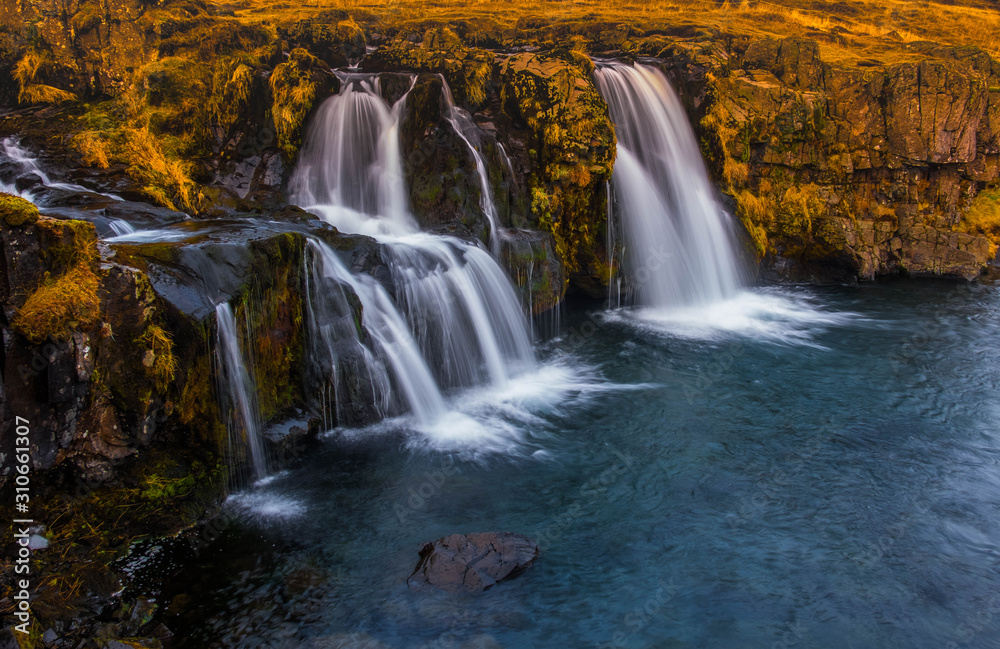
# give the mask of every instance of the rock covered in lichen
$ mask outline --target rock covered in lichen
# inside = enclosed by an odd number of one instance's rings
[[[508,58],[501,71],[501,104],[515,131],[519,127],[526,132],[526,156],[530,169],[528,188],[536,227],[553,235],[557,254],[562,263],[568,280],[576,282],[580,288],[598,293],[606,279],[604,254],[601,250],[606,217],[606,184],[610,179],[615,156],[616,138],[607,107],[591,81],[588,69],[574,60],[568,61],[556,56],[525,53]]]
[[[305,49],[321,59],[332,67],[342,67],[348,65],[355,65],[365,56],[367,44],[364,31],[347,12],[339,10],[329,10],[320,13],[312,18],[300,20],[292,24],[278,26],[279,34],[288,41],[292,47]]]
[[[465,46],[454,31],[446,27],[427,29],[421,42],[415,43],[405,39],[398,39],[391,44],[380,48],[365,59],[365,70],[373,72],[392,71],[406,71],[441,74],[445,77],[458,103],[469,108],[480,108],[487,100],[491,90],[496,62],[494,53],[482,49]]]
[[[923,47],[924,60],[856,69],[824,63],[814,42],[798,38],[750,40],[738,59],[705,63],[712,69],[707,107],[699,124],[710,166],[736,200],[737,211],[766,264],[782,259],[793,261],[792,273],[801,278],[835,279],[868,278],[893,272],[975,278],[993,254],[988,239],[975,235],[991,231],[992,225],[969,226],[964,219],[980,186],[998,181],[994,109],[1000,102],[986,87],[998,81],[982,58],[962,48]]]
[[[335,82],[335,78],[319,60],[304,49],[299,48],[292,51],[287,61],[277,66],[271,76],[269,82],[273,97],[272,116],[277,138],[277,144],[289,160],[294,159],[301,142],[301,131],[306,117],[312,108],[328,95]]]

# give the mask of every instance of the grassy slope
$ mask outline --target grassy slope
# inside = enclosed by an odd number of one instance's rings
[[[521,25],[553,24],[572,21],[625,21],[647,32],[667,28],[705,28],[738,35],[782,37],[796,35],[815,38],[821,42],[823,60],[851,64],[870,58],[886,64],[911,57],[904,45],[908,42],[926,40],[947,44],[979,46],[1000,59],[1000,11],[983,0],[951,0],[948,4],[915,0],[774,0],[746,0],[720,3],[715,0],[629,0],[609,3],[598,0],[553,1],[549,0],[515,0],[501,3],[494,0],[393,0],[278,3],[257,0],[217,3],[218,8],[231,9],[242,20],[267,24],[310,17],[329,8],[370,13],[391,30],[415,23],[489,18],[507,31]]]

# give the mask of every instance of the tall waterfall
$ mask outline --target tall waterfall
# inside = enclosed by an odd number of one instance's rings
[[[243,447],[253,468],[254,478],[259,480],[267,475],[267,458],[262,437],[260,416],[256,398],[256,388],[244,361],[233,311],[228,303],[223,302],[216,306],[217,324],[217,343],[216,348],[220,362],[224,391],[228,396],[232,413],[230,420],[230,446],[238,443]],[[236,457],[242,454],[231,448],[231,454]]]
[[[528,322],[508,277],[485,250],[457,238],[421,233],[409,211],[398,137],[404,97],[391,107],[382,99],[376,75],[345,74],[341,92],[324,102],[308,131],[290,187],[291,200],[345,232],[371,235],[380,242],[391,272],[395,300],[371,277],[353,275],[318,241],[310,246],[314,254],[323,259],[324,273],[350,286],[362,301],[366,327],[416,419],[428,422],[445,411],[441,390],[487,384],[503,388],[513,375],[536,366]]]
[[[727,218],[716,201],[694,136],[681,103],[663,74],[647,65],[600,64],[594,74],[597,87],[609,105],[618,140],[616,165],[613,174],[613,194],[622,222],[625,240],[625,259],[643,305],[658,308],[670,308],[705,305],[735,296],[741,285],[739,269]]]

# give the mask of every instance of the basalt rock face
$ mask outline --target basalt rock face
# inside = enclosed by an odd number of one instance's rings
[[[596,295],[603,295],[607,274],[607,253],[603,249],[607,210],[606,186],[611,177],[615,154],[616,140],[607,106],[598,93],[590,77],[592,70],[589,60],[578,52],[570,51],[548,55],[520,54],[507,59],[501,73],[501,99],[512,156],[522,168],[530,169],[527,182],[531,208],[529,226],[551,233],[567,280],[579,290]]]
[[[709,166],[734,205],[765,268],[800,279],[868,278],[897,272],[974,277],[993,254],[1000,232],[991,205],[976,205],[976,195],[997,183],[999,79],[993,60],[983,51],[924,43],[900,44],[893,63],[826,61],[822,45],[806,38],[761,38],[687,25],[640,26],[621,23],[524,20],[505,26],[493,20],[414,21],[399,23],[365,10],[321,12],[304,20],[277,21],[273,30],[218,13],[197,1],[173,0],[158,4],[80,0],[65,6],[34,0],[10,4],[1,24],[0,97],[7,103],[60,103],[74,98],[116,97],[117,111],[91,107],[78,124],[65,126],[87,165],[104,163],[134,177],[137,193],[162,205],[218,216],[277,208],[306,122],[317,105],[338,86],[328,67],[360,62],[362,71],[441,75],[483,133],[482,144],[501,225],[550,233],[561,269],[562,287],[603,296],[608,275],[604,236],[607,182],[614,162],[615,138],[606,107],[591,83],[589,55],[636,59],[664,68],[687,104]],[[422,77],[407,108],[411,130],[404,132],[404,148],[428,165],[408,168],[413,209],[424,226],[484,240],[484,225],[469,157],[442,120],[431,77]],[[185,142],[177,151],[163,150],[164,164],[141,165],[151,138]],[[134,110],[103,148],[92,146],[109,117]]]
[[[912,62],[851,68],[826,64],[815,41],[793,38],[783,40],[763,39],[740,43],[730,50],[673,46],[660,51],[662,63],[675,78],[709,74],[708,93],[692,111],[699,124],[708,161],[724,187],[735,199],[738,211],[766,267],[800,279],[866,279],[899,272],[971,278],[978,276],[995,252],[989,225],[983,226],[972,207],[977,193],[998,181],[998,125],[1000,70],[983,51],[915,43]]]

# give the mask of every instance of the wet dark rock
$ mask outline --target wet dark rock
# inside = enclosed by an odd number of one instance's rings
[[[523,535],[509,532],[491,533],[454,534],[426,544],[420,551],[420,561],[407,583],[413,586],[429,585],[448,591],[482,592],[505,580],[515,577],[531,566],[538,556],[538,547],[535,541]]]
[[[555,251],[555,241],[550,233],[531,230],[512,229],[506,231],[501,238],[500,255],[512,280],[519,290],[523,304],[527,306],[532,314],[538,314],[553,308],[562,300],[565,285],[562,265]]]
[[[5,159],[0,159],[0,183],[8,184],[12,184],[15,180],[22,172],[22,166],[13,160]]]
[[[489,224],[481,205],[481,187],[474,159],[467,145],[446,119],[442,79],[436,75],[421,75],[407,99],[400,135],[404,172],[409,190],[412,210],[422,228],[463,237],[473,237],[485,242],[489,235]]]
[[[14,635],[15,632],[10,628],[0,629],[0,649],[19,649],[20,646]]]
[[[43,180],[37,173],[29,173],[18,177],[15,181],[15,186],[18,191],[23,192],[43,184]]]

